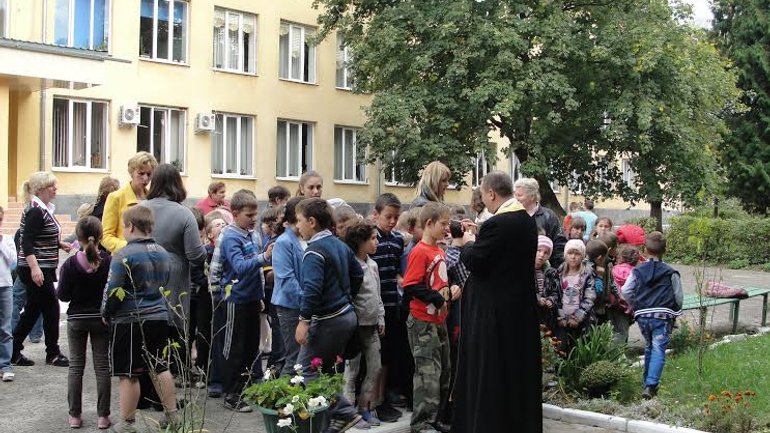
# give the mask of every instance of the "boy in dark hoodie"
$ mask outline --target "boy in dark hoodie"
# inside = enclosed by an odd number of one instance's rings
[[[635,268],[623,286],[622,295],[635,310],[634,316],[646,342],[644,364],[644,386],[643,397],[648,400],[656,396],[665,361],[665,351],[669,342],[675,318],[682,314],[683,293],[679,273],[670,266],[661,261],[666,249],[666,239],[662,233],[656,231],[648,234],[645,240],[645,249],[649,259]]]

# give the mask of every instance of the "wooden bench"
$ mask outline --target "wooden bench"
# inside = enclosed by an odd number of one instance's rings
[[[700,300],[697,293],[686,294],[684,297],[682,311],[700,309],[706,310],[709,307],[728,304],[731,304],[730,317],[732,321],[732,330],[734,334],[737,330],[740,307],[740,302],[753,297],[762,296],[763,300],[762,319],[761,325],[765,327],[767,322],[768,302],[768,295],[770,295],[770,288],[761,288],[749,287],[745,288],[748,294],[748,298],[716,298],[704,296]]]

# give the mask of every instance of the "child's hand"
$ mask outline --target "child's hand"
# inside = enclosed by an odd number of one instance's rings
[[[266,249],[264,254],[267,259],[270,259],[272,255],[273,248],[275,244],[273,243],[269,245],[268,245]]]
[[[545,306],[549,308],[553,307],[553,302],[549,299],[544,299],[545,303]]]
[[[450,289],[451,295],[451,301],[455,301],[460,298],[460,297],[462,293],[462,289],[457,285],[452,285]]]
[[[260,312],[264,312],[265,310],[265,305],[263,300],[260,300]]]
[[[569,326],[571,328],[577,328],[579,324],[579,323],[576,319],[572,318],[574,319],[569,319],[567,322],[567,326]]]
[[[448,304],[446,303],[445,302],[439,310],[438,311],[438,316],[445,315],[448,313]]]
[[[309,321],[299,320],[295,333],[295,338],[296,342],[302,346],[307,345],[307,341],[309,326]]]
[[[475,235],[477,233],[478,225],[476,224],[471,220],[466,218],[466,219],[461,220],[462,227],[464,232],[469,232]]]

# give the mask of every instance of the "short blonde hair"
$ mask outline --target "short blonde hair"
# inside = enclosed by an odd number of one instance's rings
[[[30,202],[32,196],[36,196],[42,190],[56,184],[57,180],[53,174],[46,172],[35,172],[30,177],[23,185],[23,190],[26,202]]]
[[[416,190],[416,197],[423,195],[431,201],[443,201],[443,195],[439,197],[437,193],[439,185],[442,179],[449,179],[451,176],[451,171],[446,165],[439,161],[433,161],[424,168]]]
[[[158,165],[157,161],[153,155],[145,151],[140,151],[130,158],[128,162],[128,170],[129,174],[133,173],[137,170],[146,166],[150,167],[153,172]]]
[[[524,190],[525,194],[535,199],[535,201],[540,202],[541,198],[539,190],[539,183],[533,178],[519,178],[514,184],[514,191],[520,188]]]

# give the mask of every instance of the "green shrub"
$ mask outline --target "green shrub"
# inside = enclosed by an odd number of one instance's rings
[[[727,267],[730,269],[741,269],[746,268],[750,264],[748,259],[747,259],[740,258],[731,260],[727,263]]]
[[[591,397],[602,397],[607,395],[610,391],[611,387],[615,385],[623,376],[624,369],[616,363],[606,360],[602,360],[588,365],[581,373],[579,377],[579,386]]]
[[[609,322],[599,326],[591,326],[587,333],[576,341],[575,346],[570,352],[565,360],[558,367],[558,376],[566,390],[572,392],[581,392],[580,377],[584,369],[590,365],[599,361],[608,361],[619,364],[624,362],[625,345],[618,345],[613,340],[613,328]]]
[[[726,219],[703,218],[688,216],[671,217],[670,227],[667,233],[667,259],[693,263],[703,260],[714,263],[729,263],[736,260],[741,260],[748,265],[759,265],[770,261],[770,233],[770,218],[758,218]],[[742,262],[735,262],[737,266]]]
[[[640,385],[641,383],[641,371],[637,369],[625,368],[615,384],[614,383],[610,390],[610,398],[623,404],[627,404],[641,399]]]
[[[649,233],[657,230],[657,219],[653,217],[640,217],[638,218],[630,218],[625,220],[626,223],[631,224],[637,225],[641,227],[645,230],[645,233]]]
[[[762,264],[760,267],[763,271],[768,272],[770,272],[770,262],[769,262]]]

